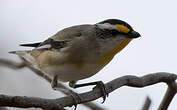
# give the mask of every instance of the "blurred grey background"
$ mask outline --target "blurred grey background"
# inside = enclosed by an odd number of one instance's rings
[[[5,58],[20,62],[20,60],[17,56],[8,54],[9,51],[27,49],[29,48],[19,47],[18,44],[23,43],[31,43],[45,40],[47,38],[63,28],[80,24],[92,24],[111,18],[121,19],[132,25],[142,36],[142,37],[133,41],[120,53],[115,56],[111,63],[110,63],[101,71],[93,77],[80,81],[81,82],[86,82],[100,80],[107,82],[115,78],[125,75],[136,75],[141,76],[150,73],[161,71],[177,73],[177,63],[176,59],[177,53],[177,32],[177,21],[177,0],[101,0],[36,0],[0,0],[0,58]],[[3,67],[0,67],[0,93],[2,94],[28,96],[35,96],[45,98],[57,98],[62,96],[62,94],[51,89],[50,84],[26,68],[17,71]],[[95,100],[95,102],[102,106],[112,110],[116,109],[121,110],[140,110],[144,102],[146,96],[150,96],[153,102],[152,105],[151,110],[155,110],[162,99],[167,87],[164,83],[159,84],[143,88],[137,88],[123,87],[111,93],[105,103],[102,105],[101,104],[102,99]],[[168,110],[177,110],[177,97],[175,97]],[[87,91],[92,88],[87,88],[78,89],[78,91]],[[78,109],[83,109],[83,106],[78,106]]]

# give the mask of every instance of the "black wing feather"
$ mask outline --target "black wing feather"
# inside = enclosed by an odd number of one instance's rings
[[[38,47],[41,43],[40,41],[39,43],[35,43],[27,44],[20,44],[20,46],[31,47]]]

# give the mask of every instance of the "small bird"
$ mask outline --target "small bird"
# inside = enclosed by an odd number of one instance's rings
[[[76,84],[77,81],[83,79],[88,78],[94,75],[99,72],[102,68],[110,62],[116,54],[122,50],[132,39],[140,37],[140,34],[134,30],[129,24],[121,20],[115,19],[108,19],[101,22],[94,24],[90,24],[78,25],[66,28],[60,31],[43,42],[34,43],[28,44],[21,44],[21,46],[33,47],[35,48],[31,50],[15,51],[9,52],[15,54],[16,54],[23,58],[36,69],[40,70],[42,72],[53,80],[51,84],[53,88],[57,85],[57,81],[68,82],[70,87],[76,88],[84,86],[92,85],[96,85],[100,87],[103,94],[104,101],[107,95],[108,95],[102,81],[93,82],[81,84]]]

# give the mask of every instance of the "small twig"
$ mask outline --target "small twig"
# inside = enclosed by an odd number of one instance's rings
[[[6,107],[0,107],[0,110],[10,110]]]
[[[164,97],[158,109],[159,110],[167,110],[168,107],[174,97],[177,92],[177,84],[174,82],[176,81],[169,83],[168,82],[168,87]]]
[[[71,106],[75,104],[75,103],[72,97],[70,96],[63,97],[58,99],[46,99],[30,97],[14,96],[16,97],[4,95],[0,95],[0,106],[5,106],[26,108],[29,107],[38,107],[43,108],[47,107],[49,109],[47,110],[52,110],[52,108],[59,108]],[[132,76],[129,75],[118,78],[111,81],[106,84],[105,85],[107,92],[109,93],[123,86],[139,87],[143,87],[155,84],[162,82],[168,83],[176,80],[177,79],[177,75],[169,73],[159,72],[161,73],[155,73],[143,76],[142,77]],[[102,95],[102,94],[99,88],[96,88],[91,91],[80,94],[78,94],[81,100],[80,99],[80,103],[83,103],[92,101],[101,97]]]
[[[0,66],[3,66],[8,67],[14,69],[20,69],[26,66],[27,65],[23,62],[21,63],[17,63],[9,60],[1,59],[0,60]]]
[[[142,109],[140,110],[149,110],[151,103],[151,99],[148,97],[146,97],[146,99]]]

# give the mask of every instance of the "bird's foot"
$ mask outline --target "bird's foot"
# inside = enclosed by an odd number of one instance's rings
[[[99,88],[102,94],[103,101],[102,104],[105,102],[106,98],[107,96],[108,98],[108,94],[105,87],[104,83],[102,81],[98,81],[96,85],[93,89]]]
[[[55,90],[57,90],[57,85],[58,83],[57,79],[58,81],[58,76],[57,75],[52,79],[51,83],[51,87]]]
[[[81,99],[79,95],[77,94],[79,93],[76,93],[72,91],[71,93],[70,91],[70,95],[73,99],[74,103],[74,108],[75,106],[74,110],[76,110],[77,106],[81,101]]]

